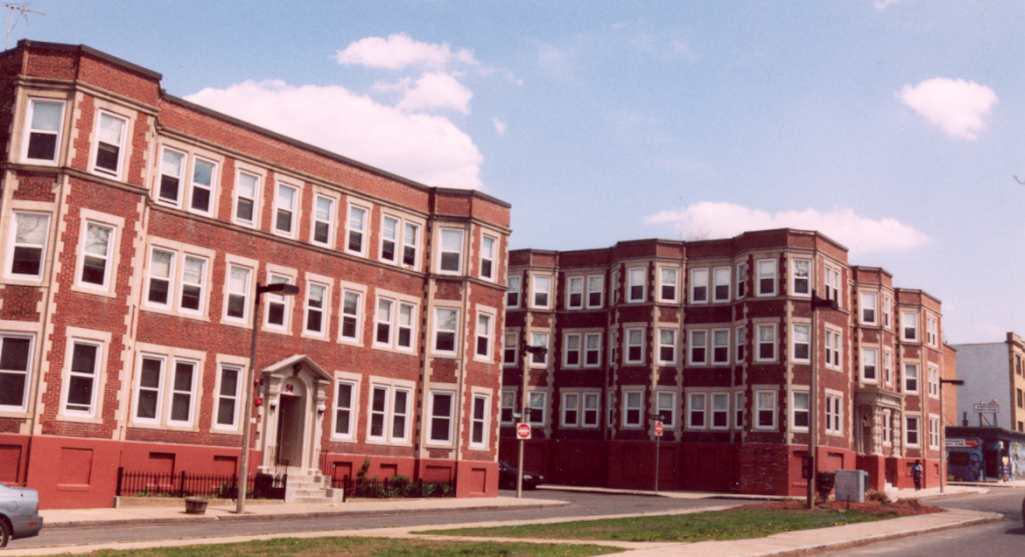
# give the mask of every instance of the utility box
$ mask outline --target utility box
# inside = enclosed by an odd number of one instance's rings
[[[863,470],[838,470],[835,475],[835,497],[837,501],[843,501],[861,503],[865,502],[865,497],[867,478],[867,472]]]

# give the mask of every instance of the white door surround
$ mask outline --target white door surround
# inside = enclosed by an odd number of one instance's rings
[[[326,408],[327,389],[332,377],[307,356],[300,354],[291,356],[262,369],[262,393],[265,401],[261,417],[262,427],[258,445],[262,456],[259,471],[269,473],[279,472],[284,468],[290,474],[319,475],[319,459],[321,451],[322,421]]]

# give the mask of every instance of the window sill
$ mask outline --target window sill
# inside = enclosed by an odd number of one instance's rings
[[[182,312],[169,307],[162,307],[144,304],[141,307],[142,310],[149,312],[170,316],[205,322],[210,322],[210,319],[203,314]]]
[[[363,343],[356,339],[353,339],[341,337],[336,341],[340,344],[358,347],[363,347]]]
[[[356,442],[355,436],[351,436],[341,437],[331,436],[329,440],[336,443],[352,443]]]
[[[113,285],[109,288],[88,285],[77,282],[72,285],[71,291],[78,293],[101,296],[111,298],[115,298],[116,296],[114,289],[117,287]]]
[[[47,285],[42,276],[34,277],[23,275],[13,275],[5,274],[3,277],[5,285],[16,286],[25,286],[42,287]]]
[[[284,336],[293,336],[289,328],[280,327],[276,326],[268,325],[265,323],[260,327],[260,332],[276,334]]]
[[[81,423],[99,424],[103,423],[103,419],[101,416],[81,414],[83,415],[70,414],[62,412],[57,415],[57,420],[62,422]]]
[[[384,439],[380,439],[366,438],[365,443],[370,445],[385,446],[408,447],[412,447],[412,442],[403,440],[404,441],[391,441]]]
[[[316,333],[305,330],[299,335],[304,338],[326,342],[330,341],[329,340],[326,331],[323,333]]]
[[[226,325],[236,327],[241,329],[250,330],[252,329],[252,324],[248,321],[237,320],[232,318],[222,317],[219,324]]]

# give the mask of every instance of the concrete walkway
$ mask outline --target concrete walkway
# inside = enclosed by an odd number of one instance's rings
[[[87,509],[57,509],[40,511],[46,528],[54,528],[87,525],[92,526],[137,523],[154,523],[186,521],[264,519],[268,517],[312,517],[372,513],[419,512],[437,510],[484,510],[556,506],[567,504],[558,500],[503,497],[483,498],[418,498],[395,500],[354,499],[338,505],[325,504],[287,503],[247,504],[245,514],[239,515],[234,512],[234,503],[224,502],[209,506],[205,515],[189,515],[184,513],[183,504],[172,506],[137,506],[117,508]]]
[[[967,486],[993,488],[1021,488],[1025,487],[1025,480],[1013,480],[1006,482],[995,480],[990,481],[974,482],[948,482],[948,486]]]
[[[537,487],[542,490],[598,493],[628,495],[638,495],[655,496],[679,499],[718,499],[768,501],[781,500],[803,500],[805,496],[783,496],[739,493],[662,490],[656,492],[652,490],[637,490],[584,486],[576,486],[552,484],[545,484]],[[887,495],[894,499],[909,499],[955,495],[976,494],[987,493],[989,485],[977,485],[947,485],[942,495],[938,487],[919,490],[909,489],[892,489],[887,491]],[[1004,484],[1010,487],[1015,486]]]

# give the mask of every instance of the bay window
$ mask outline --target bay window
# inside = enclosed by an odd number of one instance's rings
[[[25,144],[24,158],[33,162],[45,162],[52,163],[57,162],[57,156],[63,125],[63,114],[65,103],[61,101],[36,98],[30,98],[26,129],[27,137]]]
[[[434,321],[434,340],[433,344],[434,352],[448,355],[455,354],[456,338],[459,319],[459,310],[451,308],[435,308]]]
[[[214,199],[214,194],[216,171],[216,167],[214,163],[200,158],[194,158],[193,163],[193,170],[191,184],[190,209],[205,214],[213,212],[212,200]]]
[[[93,167],[96,172],[116,177],[120,176],[123,146],[127,124],[127,120],[104,111],[100,111],[97,129],[97,140],[94,152]]]
[[[690,270],[690,303],[706,303],[708,300],[708,269],[696,268]]]
[[[484,233],[481,238],[480,255],[480,278],[491,281],[495,280],[496,272],[495,266],[496,262],[498,238]]]
[[[41,278],[43,273],[43,255],[47,245],[49,226],[49,215],[45,213],[14,211],[12,222],[12,229],[8,242],[7,251],[9,264],[7,269],[9,276],[20,278]]]
[[[0,411],[23,412],[27,407],[27,392],[29,381],[30,364],[32,360],[32,336],[5,332],[0,334]]]
[[[777,261],[774,259],[766,259],[757,261],[757,280],[758,288],[757,295],[761,297],[770,296],[775,296],[777,293]]]
[[[458,274],[462,272],[462,258],[464,246],[464,231],[460,229],[443,228],[440,232],[441,240],[439,254],[439,273]]]
[[[707,393],[689,393],[687,400],[688,421],[687,426],[691,429],[705,429],[707,425],[706,415]]]

